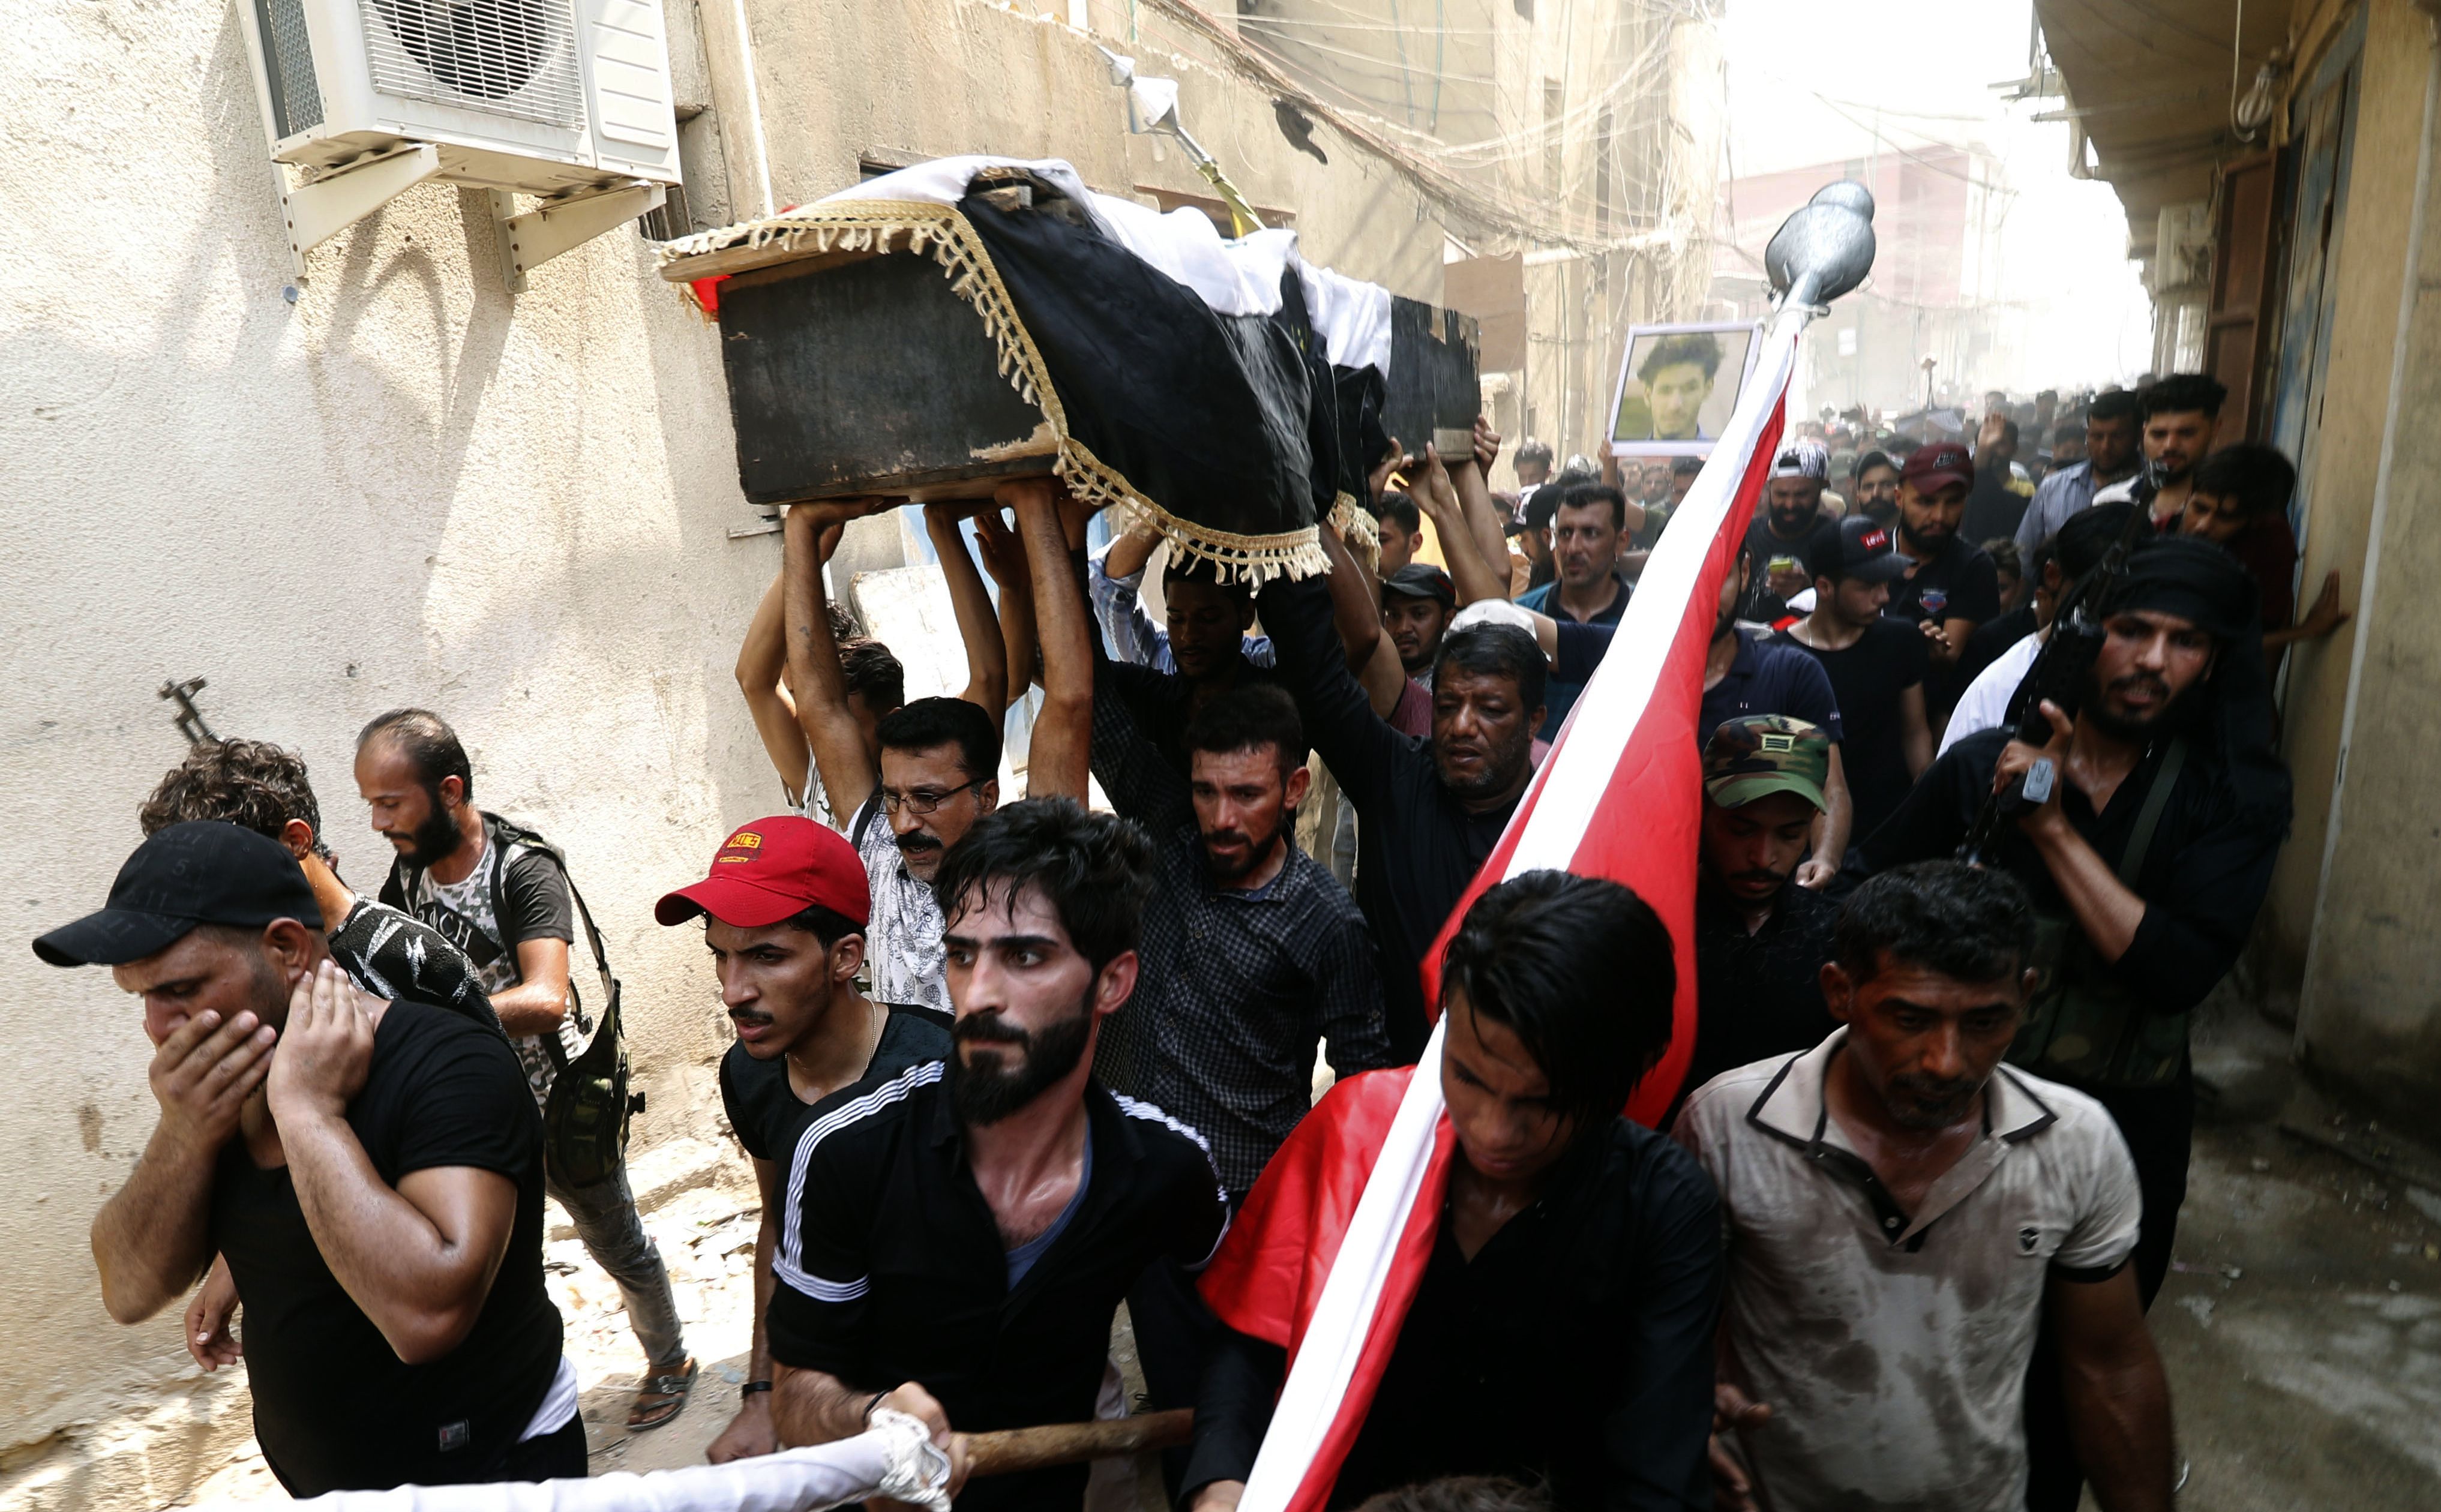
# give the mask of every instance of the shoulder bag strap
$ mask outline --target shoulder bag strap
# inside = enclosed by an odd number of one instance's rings
[[[496,859],[493,880],[496,914],[500,914],[505,903],[503,882],[507,863],[506,844],[523,844],[549,857],[561,872],[585,930],[603,990],[605,1013],[615,998],[617,984],[608,966],[603,939],[579,889],[575,885],[563,855],[541,836],[493,815],[485,818],[494,829],[494,843],[501,847],[501,854]]]

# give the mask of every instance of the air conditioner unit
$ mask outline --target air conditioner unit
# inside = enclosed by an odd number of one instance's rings
[[[2204,201],[2162,206],[2158,212],[2156,247],[2151,269],[2151,291],[2157,298],[2208,287],[2210,281],[2213,229],[2209,205]]]
[[[615,196],[581,217],[562,213],[556,236],[540,236],[544,222],[524,228],[556,253],[580,222],[599,231],[660,204],[662,187],[680,182],[678,139],[660,0],[237,0],[273,160],[297,171],[281,173],[299,273],[305,249],[425,177],[492,189],[504,211],[511,191],[546,196],[546,210]]]

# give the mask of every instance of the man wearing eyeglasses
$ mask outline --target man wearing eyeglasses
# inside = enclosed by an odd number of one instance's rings
[[[842,677],[823,600],[818,535],[834,519],[869,512],[860,501],[844,506],[800,506],[789,511],[784,526],[784,598],[789,677],[819,776],[836,812],[850,815],[843,830],[865,864],[872,899],[865,945],[874,999],[885,1005],[951,1011],[943,973],[942,914],[931,890],[944,853],[998,804],[1001,729],[994,700],[1005,665],[973,668],[975,678],[962,696],[917,698],[883,715],[877,726],[877,763],[847,708]]]

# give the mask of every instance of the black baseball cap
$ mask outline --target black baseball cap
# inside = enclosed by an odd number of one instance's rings
[[[1383,591],[1409,597],[1434,599],[1451,609],[1456,607],[1456,595],[1453,582],[1448,573],[1439,567],[1427,564],[1411,562],[1382,582]]]
[[[157,954],[203,924],[260,928],[280,919],[296,919],[318,930],[322,915],[298,862],[281,843],[231,822],[197,819],[165,827],[140,844],[118,872],[104,909],[34,940],[33,953],[53,966],[120,965]]]
[[[1851,514],[1817,527],[1809,546],[1809,557],[1816,573],[1840,580],[1855,579],[1867,582],[1892,582],[1905,575],[1912,564],[1899,552],[1888,528],[1864,514]]]

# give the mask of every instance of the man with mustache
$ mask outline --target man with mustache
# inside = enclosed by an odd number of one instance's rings
[[[1719,1073],[1769,1056],[1810,1050],[1836,1026],[1824,1008],[1818,967],[1828,957],[1837,905],[1792,880],[1811,843],[1816,819],[1826,810],[1833,746],[1826,731],[1805,721],[1779,715],[1750,715],[1723,723],[1706,744],[1694,936],[1699,1008],[1695,1049],[1682,1086],[1690,1091]]]
[[[2015,534],[2021,559],[2029,559],[2044,541],[2052,538],[2070,516],[2089,507],[2097,491],[2133,477],[2140,464],[2138,398],[2132,391],[2113,389],[2094,396],[2087,408],[2076,457],[2059,459],[2038,487]]]
[[[2139,400],[2143,453],[2159,487],[2152,505],[2155,521],[2164,531],[2175,531],[2187,504],[2196,468],[2214,448],[2218,414],[2227,394],[2226,386],[2206,374],[2187,373],[2167,375],[2144,390]]]
[[[964,1447],[951,1431],[1017,1428],[1093,1417],[1116,1305],[1148,1267],[1166,1259],[1200,1269],[1226,1229],[1225,1200],[1201,1136],[1156,1107],[1107,1091],[1090,1074],[1099,1027],[1137,988],[1142,901],[1155,883],[1152,849],[1132,823],[1059,799],[1033,799],[978,821],[938,869],[955,1023],[950,1055],[839,1094],[817,1109],[791,1150],[768,1331],[774,1368],[771,1418],[782,1445],[823,1443],[859,1433],[877,1406],[889,1405],[925,1420],[953,1462],[951,1488],[963,1512],[1080,1506],[1087,1477],[1081,1466],[988,1479],[964,1487]]]
[[[1863,837],[1889,817],[1934,756],[1923,693],[1926,658],[1924,639],[1904,622],[1883,614],[1893,582],[1905,572],[1908,561],[1893,548],[1890,532],[1862,514],[1819,526],[1812,556],[1816,594],[1814,609],[1774,638],[1778,645],[1799,648],[1819,665],[1835,696],[1839,715],[1833,731],[1853,806],[1841,834]]]
[[[1961,536],[1960,526],[1975,474],[1967,450],[1957,442],[1934,442],[1916,449],[1901,470],[1897,546],[1910,565],[1906,576],[1893,583],[1885,614],[1915,624],[1926,640],[1925,697],[1929,727],[1937,733],[1963,685],[1957,673],[1965,645],[1977,627],[2000,614],[1998,570],[1989,554]]]
[[[753,1263],[755,1306],[750,1364],[739,1412],[706,1452],[714,1464],[773,1451],[779,1447],[770,1413],[772,1377],[765,1319],[772,1288],[772,1262],[786,1202],[783,1165],[818,1102],[860,1080],[884,1079],[948,1055],[950,1042],[947,1018],[919,1007],[895,1007],[867,1000],[856,988],[869,910],[868,880],[862,859],[837,832],[798,815],[757,819],[732,833],[716,852],[705,880],[663,895],[654,912],[664,927],[699,918],[736,1038],[718,1065],[723,1111],[752,1167],[762,1205]]]
[[[1558,571],[1554,582],[1522,595],[1516,602],[1528,610],[1578,624],[1617,626],[1634,592],[1618,561],[1621,540],[1632,526],[1643,522],[1640,505],[1632,512],[1620,489],[1599,482],[1569,485],[1558,496],[1552,522],[1552,555]],[[1554,680],[1546,689],[1547,714],[1540,732],[1544,739],[1554,739],[1583,685]]]
[[[573,893],[562,857],[543,837],[473,804],[471,765],[456,731],[429,710],[399,709],[376,716],[359,734],[353,773],[376,831],[396,852],[379,898],[436,929],[473,961],[502,1031],[510,1037],[538,1107],[545,1107],[561,1067],[584,1053],[599,1021],[572,987],[569,961],[575,919]],[[572,1185],[546,1165],[547,1191],[567,1210],[588,1251],[618,1284],[647,1364],[627,1424],[639,1431],[665,1424],[684,1408],[698,1370],[687,1352],[666,1268],[635,1206],[623,1161],[610,1174],[586,1186]]]
[[[1799,441],[1785,446],[1773,465],[1757,518],[1749,526],[1744,548],[1755,566],[1754,579],[1740,608],[1740,617],[1764,624],[1778,621],[1787,613],[1786,601],[1813,584],[1814,533],[1822,517],[1821,498],[1828,473],[1828,454],[1817,441]]]
[[[1289,1360],[1304,1343],[1329,1254],[1346,1232],[1349,1169],[1376,1150],[1414,1075],[1437,1074],[1445,1106],[1446,1179],[1425,1182],[1409,1233],[1423,1269],[1387,1346],[1365,1417],[1337,1462],[1328,1505],[1347,1509],[1390,1489],[1447,1476],[1496,1475],[1546,1483],[1560,1507],[1697,1512],[1710,1498],[1705,1456],[1722,1267],[1720,1208],[1687,1152],[1618,1111],[1667,1046],[1675,973],[1668,929],[1634,891],[1611,880],[1536,869],[1492,886],[1471,905],[1444,955],[1439,992],[1447,1027],[1433,1069],[1381,1071],[1337,1083],[1264,1174],[1202,1285],[1223,1325],[1195,1413],[1190,1512],[1234,1510],[1275,1415]]]
[[[1278,650],[1281,683],[1293,695],[1308,737],[1360,814],[1357,898],[1381,950],[1388,1036],[1395,1063],[1411,1064],[1420,1053],[1429,1028],[1416,965],[1506,825],[1530,776],[1531,743],[1543,718],[1548,664],[1533,635],[1510,623],[1474,625],[1446,634],[1435,657],[1430,738],[1404,735],[1380,718],[1351,671],[1334,622],[1329,585],[1320,577],[1301,581],[1275,580],[1259,595],[1260,616]]]
[[[1718,1184],[1728,1248],[1717,1412],[1737,1430],[1742,1467],[1715,1453],[1716,1505],[1924,1507],[2014,1512],[2024,1505],[2031,1450],[2020,1422],[2029,1360],[2045,1332],[2066,1367],[2073,1454],[2091,1470],[2103,1507],[2168,1511],[2173,1480],[2167,1392],[2129,1265],[2142,1210],[2135,1170],[2107,1113],[2089,1097],[2001,1062],[2022,1022],[2035,980],[2036,920],[2023,887],[2004,873],[1944,860],[1903,868],[1865,882],[1845,906],[1819,981],[1838,1029],[1810,1053],[1771,1058],[1721,1075],[1692,1094],[1673,1131]]]
[[[869,745],[854,715],[827,608],[822,574],[822,541],[832,527],[880,509],[886,500],[822,501],[789,508],[784,522],[783,594],[788,676],[823,791],[867,868],[872,909],[865,939],[873,989],[881,1001],[948,1013],[939,917],[930,886],[943,853],[998,803],[1002,716],[1006,701],[1006,651],[1003,637],[990,629],[989,603],[962,549],[947,570],[969,664],[970,681],[957,697],[923,697],[881,713]],[[934,538],[946,554],[959,540],[954,526],[943,526]]]
[[[1377,954],[1363,914],[1331,874],[1294,844],[1295,809],[1310,786],[1305,736],[1293,701],[1277,687],[1257,686],[1223,694],[1200,711],[1184,737],[1191,761],[1192,821],[1156,838],[1158,884],[1145,905],[1141,966],[1134,995],[1107,1026],[1096,1053],[1095,1074],[1105,1086],[1159,1106],[1194,1126],[1207,1142],[1234,1208],[1311,1106],[1317,1042],[1328,1041],[1330,1071],[1340,1078],[1390,1064]],[[1156,1409],[1193,1406],[1212,1326],[1183,1268],[1166,1261],[1147,1274],[1128,1297],[1149,1398]],[[1112,789],[1111,802],[1124,813],[1130,800],[1124,789]]]
[[[1855,459],[1851,476],[1852,485],[1849,496],[1853,513],[1863,515],[1887,529],[1895,528],[1901,463],[1882,450],[1868,450]]]
[[[1999,832],[1981,859],[2024,883],[2042,922],[2041,978],[2010,1061],[2089,1093],[2113,1116],[2131,1151],[2143,1188],[2143,1220],[2132,1265],[2148,1305],[2167,1272],[2187,1176],[2194,1107],[2187,1016],[2234,964],[2264,897],[2292,812],[2289,775],[2272,745],[2270,705],[2251,577],[2226,551],[2190,536],[2143,543],[2101,611],[2106,636],[2073,715],[2046,701],[2052,739],[2038,748],[2001,727],[1963,739],[1938,759],[1898,812],[1861,850],[1867,871],[1956,852],[1990,795],[2043,761],[2052,775],[2050,799]],[[2037,1454],[2034,1507],[2074,1507],[2077,1481],[2073,1462]],[[2057,1441],[2056,1392],[2038,1384],[2029,1409],[2034,1431]]]
[[[1413,563],[1382,579],[1381,612],[1383,631],[1389,636],[1406,676],[1430,693],[1432,662],[1456,607],[1456,591],[1449,572],[1429,564]]]
[[[158,1116],[138,1160],[93,1219],[91,1241],[104,1307],[119,1323],[135,1325],[176,1302],[214,1259],[251,1300],[242,1342],[218,1324],[190,1345],[208,1369],[245,1359],[255,1434],[268,1465],[290,1494],[585,1475],[586,1447],[575,1373],[562,1353],[561,1321],[544,1284],[543,1134],[515,1057],[495,1029],[437,1004],[377,999],[354,989],[333,958],[314,890],[281,843],[225,820],[188,820],[154,832],[118,871],[106,908],[35,940],[36,956],[56,966],[108,965],[118,988],[139,998]]]
[[[2125,530],[2138,506],[2125,501],[2108,500],[2077,513],[2029,561],[2029,600],[2022,612],[2013,612],[1977,630],[1964,665],[1975,672],[1951,713],[1936,755],[1976,732],[2004,724],[2017,690],[2048,638],[2060,600],[2099,565]]]

